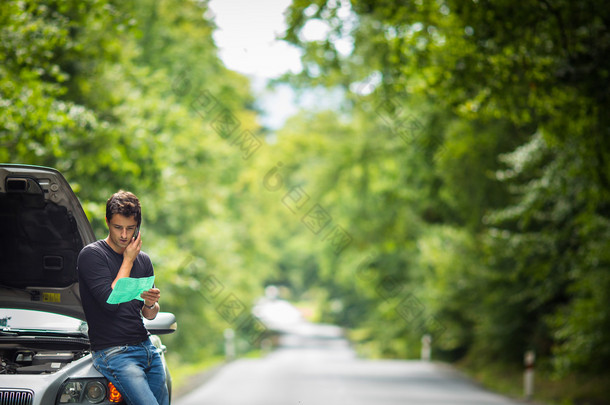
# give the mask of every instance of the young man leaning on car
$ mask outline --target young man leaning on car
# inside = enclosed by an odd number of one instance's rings
[[[158,301],[160,296],[160,290],[154,287],[142,293],[143,302],[137,299],[118,304],[108,304],[107,300],[118,280],[125,277],[139,278],[152,276],[154,272],[150,257],[141,250],[142,243],[141,234],[133,238],[141,223],[141,207],[138,198],[132,193],[121,190],[108,199],[106,207],[106,221],[109,231],[107,238],[92,243],[83,248],[78,257],[78,273],[81,299],[88,325],[94,367],[116,386],[128,404],[134,405],[169,404],[169,397],[165,379],[165,372],[159,352],[149,339],[149,334],[144,325],[142,317],[153,320],[159,311]]]

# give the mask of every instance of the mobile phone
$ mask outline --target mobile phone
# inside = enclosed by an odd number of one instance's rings
[[[133,237],[135,240],[138,236],[139,232],[139,227],[137,227],[134,233]]]

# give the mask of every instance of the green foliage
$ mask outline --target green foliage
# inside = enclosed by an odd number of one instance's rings
[[[123,104],[127,97],[139,96],[127,78],[128,73],[124,67],[116,63],[120,56],[121,42],[129,33],[128,22],[117,16],[117,10],[112,3],[105,1],[86,2],[8,1],[2,6],[2,44],[0,51],[4,62],[0,70],[0,90],[5,107],[0,114],[0,135],[3,147],[0,153],[0,161],[35,164],[55,167],[65,172],[83,200],[97,200],[120,187],[136,188],[135,183],[147,188],[155,183],[158,164],[154,157],[155,141],[145,131],[135,132],[132,123],[124,122],[127,117],[142,115],[140,111],[131,111]],[[148,174],[143,178],[151,183],[130,181],[142,177],[142,171]],[[132,109],[140,109],[139,100],[133,100]]]
[[[245,270],[253,265],[241,249],[251,237],[243,234],[237,215],[239,206],[232,201],[231,190],[244,163],[243,151],[213,125],[215,116],[207,116],[193,103],[204,94],[212,95],[218,104],[216,110],[227,109],[240,121],[239,131],[257,131],[247,79],[225,69],[219,61],[211,36],[213,24],[202,17],[207,9],[203,3],[167,0],[162,2],[143,0],[119,3],[109,0],[77,1],[9,0],[0,7],[0,53],[3,63],[0,67],[0,161],[52,166],[64,173],[77,193],[99,237],[105,234],[104,209],[107,197],[120,188],[132,190],[142,199],[144,213],[142,233],[146,251],[152,255],[163,294],[163,309],[176,312],[181,331],[167,339],[182,360],[194,361],[222,352],[222,333],[225,328],[238,328],[237,319],[220,311],[227,296],[236,298],[246,311],[261,293],[260,281]],[[211,279],[222,286],[218,296],[210,297]]]
[[[369,144],[385,149],[384,159],[369,158],[370,165],[360,170],[363,180],[335,187],[349,204],[358,196],[364,210],[347,211],[354,239],[353,250],[376,251],[384,260],[379,272],[415,294],[411,308],[421,307],[444,327],[439,346],[450,356],[468,355],[520,364],[524,350],[534,347],[543,363],[552,363],[560,373],[604,371],[602,364],[610,359],[601,340],[609,339],[607,283],[608,257],[602,247],[608,244],[609,161],[607,95],[609,64],[608,8],[600,1],[583,2],[573,1],[518,3],[503,1],[384,2],[361,0],[348,2],[324,1],[295,1],[289,11],[286,40],[304,49],[304,72],[284,78],[297,86],[341,86],[349,92],[354,126],[363,135],[371,127]],[[364,316],[348,319],[346,324],[359,328],[370,324],[368,336],[386,347],[379,352],[401,354],[392,339],[414,342],[407,329],[399,332],[394,329],[400,318],[386,308],[392,300],[379,296],[379,283],[361,283],[361,296],[352,294],[353,282],[340,271],[344,265],[354,268],[351,249],[327,272],[336,276],[328,283],[350,303],[361,302]],[[402,163],[400,171],[407,176],[374,177],[369,174],[381,170],[390,159]],[[314,19],[328,27],[326,38],[307,42],[308,23]],[[401,137],[409,147],[391,141],[390,132]],[[408,235],[396,226],[409,222]],[[327,171],[339,170],[334,158]],[[418,128],[418,136],[401,136]],[[388,178],[386,195],[379,187]]]
[[[222,352],[222,330],[234,327],[243,343],[250,337],[223,306],[228,298],[246,313],[267,284],[278,284],[294,298],[316,303],[319,319],[347,326],[364,354],[389,357],[418,357],[423,333],[432,336],[435,358],[521,364],[524,350],[535,349],[542,364],[557,373],[604,371],[610,357],[609,268],[610,212],[610,156],[608,111],[608,9],[602,1],[513,2],[452,0],[425,2],[295,0],[288,13],[285,39],[303,49],[304,72],[283,78],[296,86],[340,87],[347,97],[341,111],[302,111],[268,139],[258,125],[247,78],[224,69],[212,40],[213,22],[206,20],[206,2],[138,0],[134,2],[7,0],[0,9],[0,161],[55,166],[64,173],[77,191],[99,236],[104,235],[103,208],[107,195],[123,187],[140,195],[145,211],[142,233],[157,270],[164,309],[177,313],[180,327],[167,343],[182,361],[197,361]],[[327,38],[306,42],[307,23],[313,20],[328,26]]]

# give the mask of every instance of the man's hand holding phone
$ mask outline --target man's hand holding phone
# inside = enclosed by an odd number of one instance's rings
[[[134,235],[124,252],[123,255],[130,258],[134,260],[140,252],[142,244],[141,237],[139,230],[139,226],[134,233]]]

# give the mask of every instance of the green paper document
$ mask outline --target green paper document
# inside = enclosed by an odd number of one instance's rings
[[[117,304],[130,301],[134,299],[143,300],[140,296],[141,293],[150,289],[153,285],[155,276],[140,278],[130,278],[128,277],[119,279],[116,283],[114,288],[106,302],[110,304]]]

